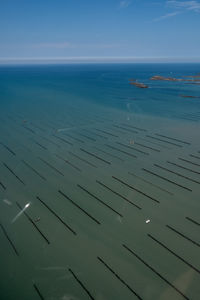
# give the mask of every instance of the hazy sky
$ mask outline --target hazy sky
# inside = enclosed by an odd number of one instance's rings
[[[0,0],[0,58],[51,58],[74,57],[182,57],[191,58],[200,57],[200,1],[135,0],[124,0],[120,1],[116,0]]]

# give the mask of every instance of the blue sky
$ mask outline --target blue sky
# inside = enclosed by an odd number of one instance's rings
[[[0,0],[0,59],[11,58],[46,58],[93,57],[105,57],[109,58],[114,57],[123,57],[127,58],[134,57],[138,57],[147,58],[151,57],[186,58],[195,59],[200,56],[200,1],[138,0],[42,0]]]

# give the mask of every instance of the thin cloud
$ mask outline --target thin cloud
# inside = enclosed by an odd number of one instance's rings
[[[179,14],[181,13],[179,12],[171,12],[173,13],[169,13],[154,19],[153,21],[156,22],[164,20],[169,18],[174,17]]]
[[[196,12],[200,13],[200,2],[195,0],[191,1],[182,1],[168,0],[167,2],[167,6],[168,6],[172,8],[178,9],[182,9]]]
[[[129,5],[130,7],[130,5],[132,1],[126,0],[122,0],[124,1],[121,1],[119,5],[121,9],[122,8],[127,8]]]
[[[29,45],[25,45],[28,47],[41,49],[40,48],[58,49],[64,49],[89,48],[99,48],[104,49],[113,48],[117,48],[121,46],[120,44],[108,43],[109,44],[103,43],[96,43],[98,44],[93,43],[89,43],[81,44],[77,43],[61,42],[60,43],[54,42],[56,43],[53,42],[49,43],[40,43]]]

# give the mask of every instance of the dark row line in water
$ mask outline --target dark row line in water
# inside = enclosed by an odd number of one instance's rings
[[[108,161],[98,156],[97,155],[87,151],[85,149],[81,148],[80,149],[81,151],[88,154],[89,155],[94,157],[99,160],[103,161],[105,163],[111,165],[111,162]]]
[[[55,167],[53,166],[45,160],[43,158],[39,157],[37,158],[44,163],[46,165],[57,173],[63,176],[65,175]]]
[[[73,144],[65,139],[57,136],[53,134],[51,135],[53,136],[59,140],[69,145],[73,146]]]
[[[150,140],[140,137],[137,138],[139,139],[149,143],[160,147],[165,149],[169,150],[172,149],[167,146],[156,142],[154,142],[151,140]]]
[[[132,157],[137,158],[137,156],[135,155],[120,149],[116,147],[114,147],[108,144],[105,144],[105,146],[109,148],[117,151]]]
[[[197,242],[188,237],[184,234],[180,232],[171,226],[170,225],[166,225],[167,229],[168,228],[179,235],[191,242],[197,246],[200,247],[200,244]]]
[[[148,236],[158,244],[161,246],[176,257],[182,261],[186,264],[191,268],[197,272],[198,273],[200,273],[200,270],[198,269],[194,266],[188,262],[183,258],[175,253],[175,252],[170,249],[165,245],[163,245],[165,244],[161,242],[150,234],[147,234]]]
[[[80,142],[81,143],[86,143],[84,141],[79,139],[80,138],[77,138],[67,133],[62,133],[65,135],[76,141]]]
[[[169,179],[158,174],[146,169],[147,168],[142,168],[142,170],[161,179],[166,181],[172,184],[182,188],[190,192],[192,192],[192,189],[191,189],[176,182]]]
[[[109,186],[97,180],[96,181],[97,183],[113,193],[129,203],[137,208],[141,210],[142,208],[136,204],[134,203],[130,200],[124,196],[110,188],[111,187],[107,187]]]
[[[165,189],[157,185],[156,185],[149,181],[131,172],[128,172],[129,175],[130,173],[130,175],[135,177],[141,180],[146,183],[150,184],[150,185],[155,187],[164,192],[165,192],[170,195],[174,195],[172,192]]]
[[[115,143],[124,147],[135,151],[141,153],[145,155],[149,155],[149,153],[143,151],[131,146],[126,145],[120,142],[117,142]]]
[[[200,159],[200,157],[192,154],[189,155],[192,157],[198,159]]]
[[[7,164],[3,162],[3,164],[8,171],[16,178],[17,178],[18,181],[24,185],[25,185],[25,184],[21,178],[10,168]]]
[[[200,223],[193,219],[189,217],[187,217],[185,218],[196,225],[200,226]]]
[[[185,141],[175,138],[170,137],[165,135],[159,134],[155,134],[155,135],[166,138],[167,139],[168,139],[182,143],[182,144],[191,145],[191,143]]]
[[[99,168],[97,166],[90,162],[85,159],[84,159],[81,157],[75,154],[70,151],[68,151],[69,154],[84,162],[89,165],[95,168]]]
[[[120,179],[114,176],[112,176],[112,178],[126,186],[135,191],[146,197],[155,202],[160,203],[160,201],[145,193],[137,188],[136,188]]]
[[[69,231],[75,235],[77,234],[74,229],[71,228],[59,215],[44,202],[40,197],[36,196],[36,197],[43,205],[44,206],[60,221]]]
[[[9,242],[9,243],[17,256],[19,256],[19,253],[14,244],[10,238],[6,230],[2,224],[0,222],[0,226],[5,236]]]
[[[5,191],[6,189],[6,188],[5,184],[3,184],[0,180],[0,185]]]
[[[108,139],[108,137],[101,135],[95,132],[95,133],[91,131],[92,129],[91,127],[90,130],[86,129],[88,130],[84,129],[83,130],[85,131],[96,136],[104,139]]]
[[[36,141],[34,141],[36,145],[37,145],[44,150],[48,150],[46,147]]]
[[[148,149],[152,150],[156,152],[161,152],[161,150],[159,149],[153,148],[148,146],[134,141],[134,144]]]
[[[26,126],[22,125],[23,128],[30,132],[34,134],[36,134],[36,132],[30,128]]]
[[[97,259],[112,273],[122,284],[126,286],[131,293],[135,295],[138,299],[143,300],[135,290],[133,290],[133,288],[128,285],[116,272],[116,271],[113,270],[103,259],[98,256]]]
[[[94,298],[86,287],[77,276],[72,270],[73,269],[68,268],[70,269],[68,269],[71,274],[72,274],[74,278],[82,288],[87,294],[88,295],[90,299],[95,300],[95,298]]]
[[[122,217],[124,216],[113,208],[98,197],[89,191],[84,187],[78,184],[77,183],[77,187],[78,187],[83,191],[85,192],[99,202],[111,210],[119,216]]]
[[[42,179],[46,181],[47,179],[39,172],[28,163],[26,161],[22,160],[23,163],[31,170]]]
[[[67,193],[65,193],[60,190],[57,191],[66,199],[70,202],[76,207],[79,209],[91,219],[99,225],[101,224],[99,221],[90,214],[74,201],[69,197],[65,194]]]
[[[121,123],[122,125],[132,128],[136,129],[143,132],[147,132],[149,130],[142,128],[138,128],[140,127],[133,126],[129,124]]]
[[[13,155],[16,156],[16,153],[6,145],[4,143],[0,142],[0,146],[1,145]]]
[[[157,164],[154,164],[155,167],[159,168],[168,172],[176,175],[183,178],[195,183],[200,184],[200,182],[193,179],[189,177],[188,177],[176,172],[161,166]]]
[[[200,172],[194,170],[183,166],[173,162],[167,161],[168,164],[175,166],[180,168],[191,172],[196,174],[200,175]]]
[[[168,141],[158,138],[148,135],[145,136],[154,140],[160,141],[164,143],[165,143],[178,147],[182,148],[182,145],[181,145]]]
[[[110,136],[119,138],[120,137],[116,135],[111,133],[104,130],[99,130],[101,129],[93,128],[97,131],[103,133]]]
[[[137,134],[139,132],[126,128],[125,128],[121,126],[116,125],[112,125],[113,127],[118,128],[125,131]]]
[[[109,156],[119,160],[122,162],[123,162],[125,161],[121,158],[115,155],[103,150],[96,147],[94,147],[95,149]]]
[[[23,211],[23,213],[31,223],[34,227],[39,233],[42,237],[47,243],[48,244],[50,244],[49,240],[47,238],[38,227],[35,222],[28,214],[21,206],[17,201],[16,204],[20,210],[21,211]]]
[[[77,134],[87,139],[88,140],[97,142],[95,141],[97,140],[87,135],[80,133],[75,133]]]
[[[63,161],[67,164],[71,166],[72,168],[80,172],[82,171],[82,170],[67,160],[63,158],[59,155],[56,154],[54,155]]]
[[[33,283],[33,286],[36,291],[38,295],[41,300],[45,300],[39,289],[36,285],[37,284]]]
[[[200,164],[198,164],[189,160],[181,158],[177,158],[180,160],[193,165],[200,167]]]
[[[190,299],[173,284],[162,275],[153,267],[137,254],[134,252],[136,251],[134,251],[124,244],[122,246],[130,253],[133,255],[141,262],[147,267],[155,274],[164,281],[181,295],[186,299],[188,300]]]

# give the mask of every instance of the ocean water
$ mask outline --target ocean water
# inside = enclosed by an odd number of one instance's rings
[[[200,64],[74,64],[70,65],[0,66],[0,266],[0,299],[59,299],[63,300],[94,299],[98,300],[109,299],[135,299],[164,300],[199,299],[200,291],[200,200],[200,85],[188,80],[200,73]],[[156,75],[185,79],[187,81],[154,81],[149,79]],[[146,90],[129,84],[131,77],[149,86]]]

